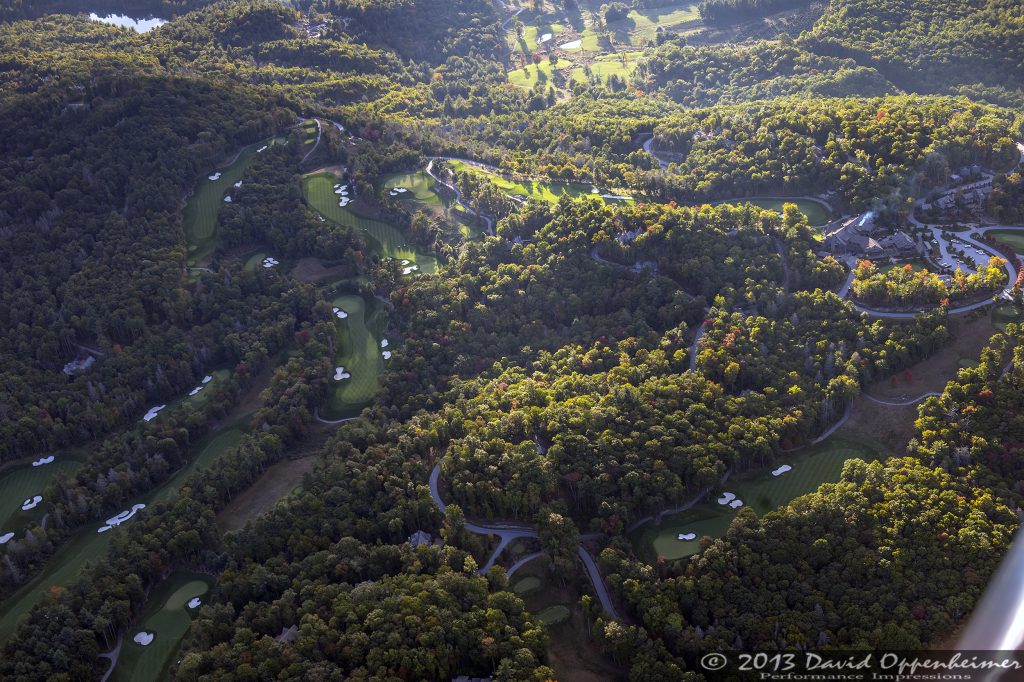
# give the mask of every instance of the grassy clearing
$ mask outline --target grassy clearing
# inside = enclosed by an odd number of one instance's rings
[[[572,67],[572,62],[566,59],[559,59],[557,65],[553,65],[546,58],[537,63],[532,63],[519,69],[508,72],[508,79],[511,84],[527,89],[531,89],[538,83],[545,85],[552,83],[555,71]]]
[[[537,614],[537,618],[543,623],[548,626],[552,626],[564,622],[570,618],[570,610],[564,605],[559,604],[546,607]]]
[[[830,209],[824,204],[820,202],[801,198],[773,197],[752,197],[731,199],[715,202],[716,205],[727,203],[734,204],[749,203],[759,207],[781,213],[784,204],[789,203],[796,204],[799,210],[806,215],[811,226],[821,226],[827,224],[832,218]]]
[[[186,604],[194,597],[203,597],[211,590],[212,580],[206,575],[182,572],[177,572],[168,577],[153,593],[136,627],[127,633],[120,657],[110,679],[116,682],[155,682],[165,679],[175,653],[192,620],[191,611]],[[143,631],[155,634],[155,638],[151,644],[145,647],[133,641],[135,634]]]
[[[542,586],[542,582],[537,576],[529,576],[517,581],[512,587],[513,591],[518,595],[523,596],[538,591]]]
[[[0,606],[0,645],[7,641],[15,631],[18,623],[34,605],[46,597],[54,587],[65,588],[77,580],[86,565],[103,559],[115,534],[124,531],[119,527],[104,533],[96,532],[102,523],[98,522],[84,527],[52,557],[43,571]],[[199,453],[191,463],[176,473],[162,486],[141,499],[142,503],[149,505],[176,495],[187,478],[195,471],[212,463],[229,449],[237,445],[244,432],[239,428],[230,428],[207,437],[198,443]]]
[[[348,207],[340,207],[333,186],[340,180],[336,175],[326,172],[320,172],[305,176],[303,181],[304,191],[307,201],[311,208],[333,223],[362,231],[370,243],[371,248],[380,256],[408,260],[418,265],[420,273],[436,273],[437,262],[435,256],[417,252],[413,246],[408,243],[404,234],[394,226],[379,220],[363,217]]]
[[[1002,332],[1005,332],[1007,324],[1012,323],[1020,325],[1024,320],[1024,314],[1019,308],[1009,303],[1003,302],[996,305],[992,312],[992,326]]]
[[[395,188],[403,188],[409,190],[395,198],[410,200],[434,206],[442,206],[441,198],[434,191],[435,181],[429,174],[422,170],[408,173],[387,176],[382,183],[383,191],[389,191]]]
[[[541,18],[531,25],[524,25],[523,37],[518,38],[513,30],[511,34],[514,45],[518,46],[521,50],[525,47],[525,52],[532,52],[537,50],[542,45],[539,41],[540,37],[548,33],[552,34],[551,42],[557,43],[559,34],[563,33],[565,29],[564,25],[558,22],[552,22]]]
[[[334,361],[336,366],[343,366],[351,377],[335,383],[335,388],[327,403],[321,407],[321,416],[327,419],[337,419],[354,416],[373,399],[379,389],[385,361],[382,356],[380,342],[386,321],[384,312],[375,299],[352,295],[340,295],[332,300],[332,306],[338,307],[348,313],[348,318],[337,320],[338,342]]]
[[[477,173],[486,176],[500,189],[511,195],[518,195],[541,201],[556,203],[563,195],[574,199],[584,197],[594,197],[601,198],[600,194],[593,194],[591,185],[548,181],[516,182],[487,171],[481,167],[458,161],[451,161],[451,165],[456,171]],[[620,200],[606,200],[614,203]]]
[[[1024,230],[992,230],[986,233],[992,236],[1000,241],[1010,245],[1013,249],[1019,253],[1024,253]]]
[[[696,3],[679,3],[662,7],[647,9],[633,9],[624,20],[610,23],[609,28],[620,42],[627,42],[637,47],[645,46],[648,41],[655,40],[658,27],[667,28],[699,19],[699,13]]]
[[[280,142],[276,139],[256,143],[243,149],[230,165],[217,171],[222,174],[218,180],[210,180],[205,176],[198,181],[192,194],[185,206],[183,217],[183,225],[188,246],[188,264],[194,265],[208,259],[217,246],[217,227],[219,210],[224,204],[223,198],[233,189],[233,184],[240,180],[256,155],[258,149],[265,145],[271,145]]]
[[[592,77],[596,77],[603,82],[613,75],[622,78],[628,79],[635,69],[640,52],[629,52],[612,55],[603,55],[597,58],[586,67],[582,66],[574,68],[571,72],[571,78],[583,82],[589,82],[589,77],[585,74],[588,67]]]
[[[0,474],[0,535],[10,532],[15,532],[15,540],[20,539],[24,530],[28,525],[39,521],[49,508],[47,499],[31,510],[22,512],[21,507],[25,499],[38,495],[44,495],[45,488],[60,475],[71,473],[80,466],[81,462],[60,452],[53,462],[36,468],[29,463],[10,468]]]
[[[288,495],[301,485],[304,475],[313,470],[319,460],[318,456],[309,456],[299,459],[289,459],[269,467],[261,477],[247,489],[234,497],[229,503],[217,516],[218,523],[223,531],[232,531],[244,527],[247,522],[256,518],[276,505],[280,500]]]
[[[877,447],[846,437],[834,436],[825,442],[789,456],[783,456],[772,469],[788,463],[793,469],[774,478],[769,470],[729,480],[722,489],[731,492],[760,515],[777,508],[800,496],[816,490],[821,484],[838,480],[844,463],[850,458],[875,459],[879,456]],[[705,536],[720,537],[725,533],[738,511],[727,506],[717,504],[717,495],[713,495],[708,501],[682,513],[666,518],[660,526],[646,524],[634,532],[631,539],[638,554],[642,559],[653,564],[660,554],[667,560],[675,560],[693,555],[700,550],[700,537]],[[690,541],[679,540],[677,535],[693,532],[697,537]]]

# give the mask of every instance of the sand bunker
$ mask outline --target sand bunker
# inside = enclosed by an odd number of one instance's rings
[[[190,600],[187,604],[188,608],[192,609],[196,609],[200,606],[202,602],[199,597],[195,597]]]
[[[130,510],[123,511],[107,520],[105,525],[100,527],[97,532],[102,533],[108,531],[114,527],[120,525],[130,519],[139,511],[145,508],[147,505],[139,503],[132,506]]]
[[[339,206],[341,207],[345,207],[350,203],[350,199],[346,198],[348,197],[343,197],[339,202]]]
[[[55,458],[54,454],[42,458],[38,460],[32,462],[32,467],[37,467],[45,465],[53,462]]]
[[[10,541],[14,536],[14,532],[8,532],[0,536],[0,545],[3,545]]]
[[[159,405],[152,408],[144,415],[143,420],[147,422],[152,421],[156,417],[158,413],[166,407],[166,405]]]
[[[234,189],[235,188],[240,188],[242,185],[242,181],[240,180],[233,184]]]
[[[257,150],[257,153],[261,153],[267,149],[268,147],[269,146],[265,145],[263,146]]]
[[[725,505],[736,499],[736,494],[729,492],[724,492],[722,497],[717,500],[720,505]]]
[[[189,396],[194,396],[203,390],[204,386],[201,385],[194,388],[190,391]]]
[[[23,503],[21,507],[21,511],[28,511],[35,508],[43,499],[41,495],[37,495],[33,497],[26,499]]]
[[[600,194],[600,190],[596,187],[592,187],[591,193],[594,194]]]
[[[390,351],[384,351],[382,352],[382,356],[385,360],[390,359],[392,355]]]
[[[279,261],[272,257],[266,257],[262,262],[263,268],[271,268],[279,265]]]
[[[735,509],[736,508],[742,507],[744,503],[743,502],[743,501],[738,499],[733,501],[732,501],[729,506]]]
[[[695,533],[681,533],[677,535],[677,539],[683,541],[689,541],[693,540],[697,537]]]
[[[207,177],[211,181],[215,181],[221,178],[221,172],[215,172],[215,173]]]
[[[202,380],[202,384],[205,384],[204,385],[209,383],[213,380],[213,376],[211,375],[206,375]]]
[[[388,339],[385,338],[380,341],[380,346],[382,349],[388,347],[389,343]]]
[[[223,201],[227,203],[231,203],[232,201],[232,197],[230,196],[225,196],[223,200]]]
[[[415,271],[419,269],[418,267],[419,266],[414,264],[403,268],[402,273],[406,275],[410,274]]]
[[[570,41],[559,45],[560,49],[571,50],[580,48],[582,42],[580,38],[576,40]]]
[[[606,193],[601,195],[603,199],[616,200],[631,200],[633,197],[622,195],[615,195]]]
[[[402,266],[406,266],[410,264],[411,262],[410,260],[406,259],[402,259],[400,263]]]
[[[153,633],[143,631],[138,633],[134,636],[133,641],[143,646],[147,646],[152,643],[155,637]]]
[[[336,316],[340,319],[344,319],[348,317],[348,313],[345,311],[338,307],[333,307],[333,311]]]
[[[408,191],[407,188],[401,187],[397,187],[396,186],[395,191],[400,194],[402,193],[406,193]]]
[[[538,39],[538,43],[545,43],[549,41],[553,38],[553,34],[551,33],[545,33],[541,35],[542,36]]]
[[[350,373],[346,372],[344,366],[339,366],[335,368],[334,381],[340,381],[351,377]]]
[[[792,466],[784,464],[777,469],[772,471],[772,476],[777,477],[783,474],[792,470]]]

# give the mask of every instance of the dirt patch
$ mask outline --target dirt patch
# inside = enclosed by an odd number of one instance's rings
[[[296,488],[301,482],[304,475],[313,469],[319,458],[311,455],[298,459],[284,461],[269,467],[253,485],[232,500],[217,516],[217,522],[224,531],[232,531],[241,528],[248,522],[271,508],[282,498]]]
[[[516,572],[512,579],[512,583],[532,575],[541,578],[545,586],[542,590],[529,596],[524,600],[529,611],[535,614],[552,605],[561,604],[567,607],[571,615],[567,621],[548,627],[550,638],[546,664],[553,668],[559,682],[606,682],[610,680],[624,680],[628,678],[627,672],[604,655],[592,638],[579,605],[581,593],[573,583],[562,587],[557,578],[547,575],[544,561],[532,561]],[[581,580],[587,580],[581,565],[580,570]]]
[[[949,320],[949,326],[953,341],[925,360],[887,379],[875,383],[865,388],[865,393],[886,400],[897,401],[915,398],[927,392],[941,392],[949,380],[955,378],[963,360],[976,361],[994,332],[988,312],[977,312]]]
[[[259,374],[254,377],[248,386],[243,390],[238,403],[225,417],[212,425],[212,429],[216,429],[223,425],[233,424],[254,413],[264,405],[260,395],[268,386],[278,365],[278,361],[271,361]]]
[[[918,405],[902,406],[892,406],[879,404],[860,396],[854,402],[850,417],[844,426],[839,430],[838,434],[846,434],[855,439],[876,443],[884,449],[886,454],[892,456],[899,456],[905,454],[907,443],[914,434],[914,423],[917,417]]]
[[[340,265],[326,268],[320,258],[308,257],[299,260],[290,272],[290,276],[301,281],[309,283],[316,283],[326,279],[336,279],[345,274],[345,265]]]

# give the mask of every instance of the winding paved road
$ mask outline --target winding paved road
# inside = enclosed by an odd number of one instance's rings
[[[660,158],[653,150],[654,135],[652,133],[650,138],[649,138],[644,142],[642,147],[644,151],[654,158],[660,165],[662,169],[668,168],[669,164]]]
[[[496,168],[462,159],[451,157],[431,157],[424,171],[437,182],[446,187],[454,193],[457,203],[470,213],[486,222],[488,235],[494,236],[494,219],[480,213],[472,208],[464,202],[462,192],[453,184],[449,183],[441,178],[433,172],[433,164],[435,160],[452,161],[457,161],[473,164],[490,169],[497,172]]]
[[[351,421],[353,421],[362,418],[358,416],[340,419],[338,420],[327,420],[321,417],[319,413],[319,407],[314,407],[314,418],[319,422],[325,424],[332,425],[336,425]]]
[[[923,400],[928,397],[937,396],[941,396],[941,393],[937,392],[927,392],[915,398],[899,401],[890,401],[878,398],[865,393],[860,394],[866,399],[879,404],[890,406],[907,406],[915,404]]]
[[[112,675],[118,661],[120,653],[122,648],[124,636],[123,633],[118,636],[117,642],[113,650],[109,652],[99,654],[99,658],[105,658],[110,660],[110,665],[108,669],[101,678],[100,682],[107,682],[108,678]]]

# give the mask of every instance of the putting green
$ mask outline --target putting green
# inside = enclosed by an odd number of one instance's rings
[[[537,614],[537,618],[546,625],[551,626],[564,622],[570,617],[570,610],[565,605],[554,605],[545,608]]]
[[[337,346],[334,360],[335,366],[343,366],[352,377],[334,382],[335,387],[328,401],[322,406],[320,414],[323,418],[331,420],[354,416],[373,400],[380,387],[380,377],[384,369],[384,362],[380,341],[386,321],[384,312],[376,299],[353,295],[339,295],[331,301],[332,307],[338,307],[349,315],[344,319],[336,318],[337,336]]]
[[[166,678],[167,673],[181,640],[190,627],[193,610],[186,606],[191,599],[205,596],[213,584],[209,576],[176,571],[153,592],[136,627],[126,633],[120,657],[110,679],[116,682],[158,681]],[[145,648],[132,639],[139,631],[155,634],[154,640]]]
[[[802,198],[772,197],[752,197],[750,198],[738,198],[716,201],[715,205],[728,203],[735,205],[745,203],[749,203],[759,207],[781,213],[784,204],[789,203],[796,204],[799,210],[806,215],[811,226],[824,226],[831,220],[831,212],[827,205],[821,202]]]
[[[834,436],[825,442],[789,456],[783,455],[771,469],[729,480],[722,489],[731,492],[760,515],[778,508],[796,498],[816,490],[821,484],[838,480],[844,463],[850,458],[860,458],[869,461],[879,458],[879,451],[872,446],[843,437]],[[717,495],[708,501],[678,514],[664,518],[659,527],[647,522],[631,534],[631,540],[639,556],[652,565],[660,555],[669,561],[693,555],[700,550],[701,536],[721,537],[726,531],[739,510],[717,503]],[[792,469],[775,478],[770,471],[788,463]],[[678,540],[678,534],[696,534],[694,540]]]
[[[334,192],[333,186],[340,180],[336,175],[326,172],[320,172],[305,176],[303,183],[305,196],[311,208],[333,223],[347,227],[362,230],[379,256],[408,260],[419,266],[419,272],[428,274],[436,272],[437,261],[433,255],[417,252],[414,246],[410,245],[402,232],[393,226],[380,220],[362,217],[349,208],[338,206],[338,196]]]
[[[521,183],[504,178],[479,166],[459,161],[449,161],[452,168],[459,172],[469,172],[478,174],[486,177],[497,187],[510,195],[519,195],[541,201],[556,203],[565,195],[573,199],[585,197],[595,197],[608,202],[616,203],[621,202],[632,203],[632,199],[627,200],[607,199],[602,198],[600,193],[593,193],[593,186],[577,183],[567,183],[551,181],[531,181]]]
[[[188,261],[191,266],[201,262],[212,254],[216,246],[218,214],[224,203],[223,199],[233,188],[234,183],[239,181],[261,147],[278,143],[278,139],[270,139],[244,148],[230,165],[217,171],[222,175],[216,180],[210,180],[206,175],[197,182],[193,193],[186,204],[183,216],[183,225],[188,245]]]
[[[514,593],[521,596],[535,592],[541,588],[542,584],[540,579],[534,576],[530,576],[517,581],[512,588]]]
[[[985,233],[1010,246],[1019,253],[1024,254],[1024,230],[991,230]]]
[[[77,580],[86,564],[98,561],[104,557],[114,535],[122,530],[118,527],[103,533],[96,532],[103,523],[87,524],[49,560],[45,569],[31,581],[22,587],[0,606],[0,646],[10,639],[22,617],[54,588],[65,588]],[[199,442],[200,451],[194,461],[179,471],[162,486],[141,499],[142,503],[149,505],[157,501],[165,500],[177,494],[183,483],[194,471],[213,462],[230,448],[237,445],[244,432],[239,428],[230,428],[207,437]]]
[[[412,200],[426,204],[438,206],[442,205],[441,198],[434,192],[435,180],[423,170],[409,173],[389,175],[383,182],[383,190],[389,191],[395,188],[405,188],[407,192],[398,194],[395,198],[403,200]]]
[[[0,536],[9,532],[15,532],[14,542],[21,539],[27,526],[40,520],[49,507],[45,494],[46,487],[61,474],[69,474],[80,466],[81,462],[62,453],[57,453],[53,462],[35,468],[29,463],[13,467],[0,473]],[[20,510],[24,501],[37,495],[43,496],[44,500],[31,510],[25,511]],[[0,545],[0,553],[4,552]]]

